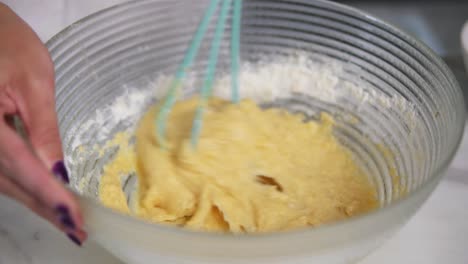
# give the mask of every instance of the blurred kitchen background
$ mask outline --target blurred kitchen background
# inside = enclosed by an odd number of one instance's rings
[[[343,3],[363,10],[403,30],[422,41],[432,48],[436,53],[440,55],[452,70],[464,92],[466,103],[468,100],[468,69],[466,69],[463,60],[463,54],[461,42],[461,33],[463,25],[468,21],[468,0],[362,0],[342,0],[337,2]],[[468,34],[465,36],[468,44]]]

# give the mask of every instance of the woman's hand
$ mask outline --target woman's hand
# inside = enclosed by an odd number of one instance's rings
[[[46,48],[34,32],[29,28],[27,24],[5,5],[0,3],[0,153],[0,193],[17,200],[62,230],[76,243],[80,245],[86,238],[86,233],[82,230],[83,222],[79,206],[74,196],[62,186],[68,182],[68,174],[63,162],[63,156],[55,111],[54,72],[53,64]],[[23,124],[30,144],[26,143],[16,132],[11,121],[13,116],[19,117]]]

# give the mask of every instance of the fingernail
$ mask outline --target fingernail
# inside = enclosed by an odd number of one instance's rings
[[[72,234],[68,233],[67,235],[70,240],[77,245],[80,246],[82,245],[81,241],[75,236]]]
[[[63,161],[59,161],[55,163],[52,169],[53,174],[59,179],[63,182],[68,184],[69,182],[68,172]]]
[[[76,226],[74,222],[70,215],[69,210],[65,205],[58,205],[56,208],[56,212],[59,220],[63,226],[69,229],[73,230],[77,227]]]

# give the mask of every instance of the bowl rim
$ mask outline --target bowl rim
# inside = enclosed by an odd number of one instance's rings
[[[295,239],[316,234],[319,232],[326,232],[337,228],[361,223],[374,217],[381,216],[387,214],[417,198],[423,192],[432,186],[436,186],[449,166],[460,146],[465,128],[464,124],[461,124],[456,134],[457,138],[455,146],[442,160],[439,166],[433,170],[428,180],[406,195],[390,204],[367,213],[356,216],[345,220],[337,221],[311,228],[301,228],[282,232],[260,233],[251,233],[244,235],[238,235],[234,236],[210,232],[196,231],[184,228],[156,224],[136,217],[123,214],[113,209],[104,206],[96,200],[78,193],[77,190],[71,189],[73,193],[91,205],[92,207],[97,208],[109,217],[116,218],[122,223],[133,225],[137,225],[143,228],[150,229],[155,232],[166,233],[179,236],[184,239],[194,238],[194,234],[199,238],[211,239],[214,242],[219,243],[240,240],[244,241],[248,240],[258,242],[269,240],[271,243],[271,238],[285,240]],[[412,37],[396,26],[382,20],[366,12],[350,6],[343,4],[326,0],[313,0],[318,4],[343,12],[347,15],[357,18],[380,28],[412,44],[425,55],[429,57],[434,65],[440,69],[447,78],[461,94],[462,92],[458,82],[452,72],[444,61],[428,46],[417,38]],[[108,12],[122,8],[126,8],[143,3],[156,1],[152,0],[131,0],[105,8],[84,17],[71,24],[60,31],[51,38],[45,43],[46,47],[50,50],[53,45],[65,36],[72,30],[81,24]],[[461,95],[459,107],[463,109],[462,114],[463,120],[466,120],[466,114],[464,98]],[[307,0],[291,0],[291,2],[298,3],[312,3]],[[172,2],[176,2],[173,0],[158,0],[157,3]]]

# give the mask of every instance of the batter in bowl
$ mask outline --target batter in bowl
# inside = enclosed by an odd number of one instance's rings
[[[339,143],[332,133],[334,124],[333,117],[322,113],[320,120],[304,122],[304,116],[279,109],[262,109],[253,101],[246,99],[237,104],[216,98],[210,99],[204,118],[202,132],[196,149],[191,145],[190,138],[191,125],[199,99],[195,97],[176,103],[169,117],[166,134],[168,144],[166,149],[161,148],[156,138],[154,121],[158,106],[151,107],[142,119],[137,129],[135,149],[123,143],[116,158],[105,167],[100,186],[100,198],[104,205],[158,223],[172,224],[196,230],[241,233],[280,231],[309,226],[317,226],[368,212],[379,207],[375,190],[368,178],[353,159],[350,152]],[[138,192],[134,210],[130,211],[121,188],[120,176],[135,169],[138,176]]]

